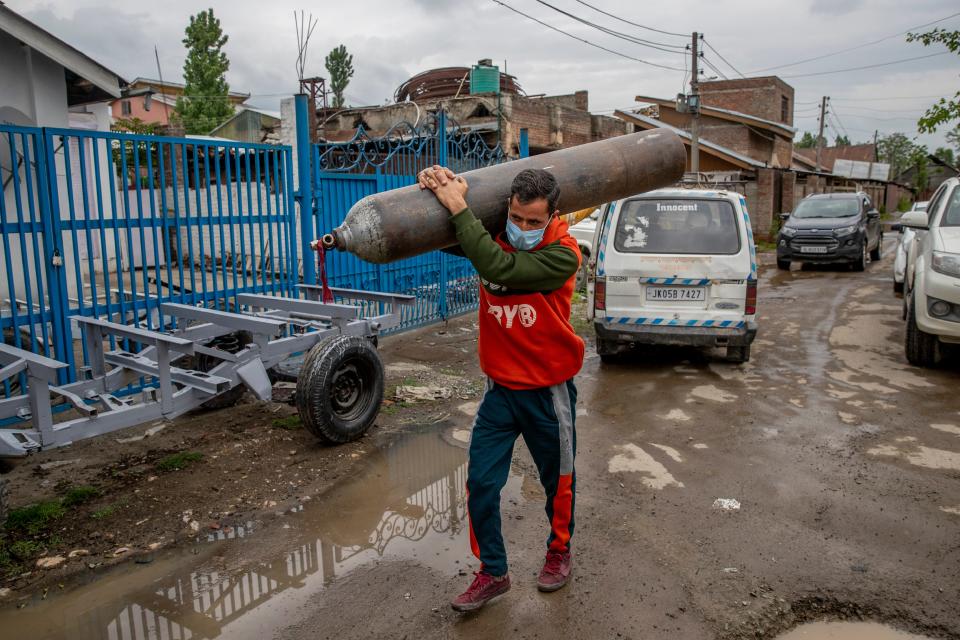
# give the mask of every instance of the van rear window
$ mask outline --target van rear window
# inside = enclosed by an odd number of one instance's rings
[[[691,254],[732,255],[740,252],[740,235],[733,206],[727,200],[701,200],[687,199],[665,200],[636,200],[627,200],[622,206],[614,238],[615,249],[620,253]]]

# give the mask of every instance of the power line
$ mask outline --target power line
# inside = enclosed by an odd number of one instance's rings
[[[728,80],[729,78],[705,57],[701,57],[701,61],[705,64],[712,70],[725,80]]]
[[[850,68],[804,74],[781,76],[785,79],[799,78],[819,76],[882,67],[908,62],[940,56],[947,55],[952,52],[941,52],[932,54],[897,60],[881,63]]]
[[[902,100],[925,99],[939,98],[943,95],[915,95],[911,96],[892,96],[876,98],[865,98],[843,97],[837,98],[840,100],[845,102],[849,101],[858,102],[872,102],[883,101]]]
[[[701,39],[706,46],[714,53],[735,72],[743,78],[745,78],[744,74],[742,73],[727,60],[707,41],[701,35]]]
[[[671,53],[683,53],[684,45],[674,45],[667,43],[663,43],[636,38],[627,34],[613,30],[580,17],[557,7],[543,0],[535,0],[539,3],[576,21],[596,29],[613,36],[633,43]]]
[[[666,35],[688,38],[688,34],[671,32],[662,30],[637,23],[632,22],[614,14],[605,11],[582,0],[576,0],[577,2],[598,12],[630,25],[640,28]]]
[[[852,51],[869,46],[897,37],[904,35],[912,31],[944,21],[960,15],[960,11],[943,18],[927,23],[908,28],[909,29],[879,39],[844,49],[791,63],[760,69],[751,72],[751,74],[794,66]]]
[[[499,0],[493,0],[491,1],[529,19],[534,21],[543,26],[586,44],[624,58],[647,65],[673,71],[683,71],[683,69],[646,61],[624,53],[607,48],[574,35],[568,32],[553,26],[519,10]]]

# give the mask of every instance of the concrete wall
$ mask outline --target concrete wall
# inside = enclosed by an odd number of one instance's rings
[[[23,45],[7,34],[0,31],[0,107],[9,107],[26,116],[27,122],[8,122],[14,124],[34,124],[40,126],[67,127],[67,93],[65,73],[63,67],[44,56]]]

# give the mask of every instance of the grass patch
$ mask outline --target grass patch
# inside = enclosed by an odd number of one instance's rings
[[[65,507],[72,507],[83,504],[99,496],[100,492],[97,488],[90,486],[69,487],[60,503]]]
[[[98,510],[91,514],[91,518],[98,520],[104,519],[109,517],[113,515],[121,505],[117,504],[109,505],[103,508]]]
[[[199,452],[181,452],[169,455],[157,462],[156,468],[161,471],[176,471],[181,470],[193,464],[202,460],[203,454]]]
[[[572,303],[575,304],[585,301],[585,297],[583,293],[575,290],[572,295]]]
[[[302,428],[302,422],[299,415],[293,415],[280,418],[275,418],[272,422],[272,427],[288,430],[296,430]]]
[[[770,252],[775,251],[777,247],[777,243],[774,241],[762,240],[756,241],[757,252]]]
[[[35,536],[44,533],[52,524],[66,513],[65,507],[58,501],[43,501],[10,511],[5,524],[6,530],[12,533],[17,533]]]

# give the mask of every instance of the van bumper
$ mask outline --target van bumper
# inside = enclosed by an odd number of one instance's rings
[[[631,343],[638,344],[715,347],[735,346],[734,347],[748,346],[754,341],[757,331],[757,324],[751,321],[739,328],[689,327],[675,326],[625,325],[594,322],[597,338],[612,345],[619,344],[626,345]]]

